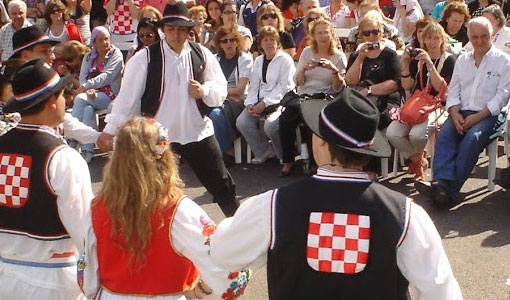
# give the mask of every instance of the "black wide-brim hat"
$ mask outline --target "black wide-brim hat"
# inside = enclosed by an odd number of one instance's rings
[[[58,73],[51,68],[44,60],[40,59],[31,61],[21,66],[19,70],[15,73],[14,73],[11,81],[14,97],[7,101],[3,107],[3,112],[7,113],[14,112],[22,112],[44,101],[57,92],[65,87],[72,79],[72,75],[65,77],[60,77]]]
[[[326,101],[322,99],[315,99],[306,101],[301,104],[301,110],[305,122],[314,133],[330,144],[340,147],[347,150],[376,157],[389,157],[391,154],[391,148],[388,142],[377,128],[379,121],[379,111],[374,103],[357,91],[349,88],[345,88],[333,101]]]
[[[26,27],[19,30],[15,32],[12,38],[13,48],[13,53],[10,58],[17,58],[21,52],[21,51],[34,46],[38,44],[47,43],[54,45],[59,44],[59,41],[51,40],[39,27],[35,26],[29,26],[31,27]]]
[[[163,15],[164,16],[160,22],[161,25],[166,25],[182,27],[193,27],[201,24],[196,23],[189,19],[189,14],[187,6],[184,2],[179,1],[173,4],[166,4]]]

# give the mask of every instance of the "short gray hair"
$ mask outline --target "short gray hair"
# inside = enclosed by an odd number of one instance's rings
[[[493,30],[492,24],[490,22],[487,18],[483,17],[477,17],[470,20],[467,25],[467,29],[468,37],[470,36],[471,26],[475,24],[481,25],[482,26],[486,28],[489,33],[489,36],[492,36]]]
[[[10,12],[12,8],[16,7],[20,7],[24,9],[26,13],[27,9],[27,6],[25,2],[20,0],[11,0],[8,4],[8,12]]]
[[[500,28],[504,26],[505,26],[505,17],[503,12],[499,5],[495,4],[493,4],[488,6],[481,12],[483,13],[487,13],[491,14],[494,18],[498,20],[498,25]]]

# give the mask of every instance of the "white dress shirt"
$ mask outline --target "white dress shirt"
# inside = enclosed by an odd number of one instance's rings
[[[492,39],[492,44],[497,48],[508,54],[510,54],[510,46],[505,45],[510,42],[510,27],[504,26],[497,31],[494,35]],[[473,49],[471,42],[469,42],[464,46],[464,50],[470,51],[474,50]]]
[[[501,110],[508,102],[510,94],[509,88],[510,76],[510,57],[496,47],[492,46],[482,59],[478,68],[475,64],[474,52],[472,51],[463,54],[457,59],[451,81],[450,80],[446,107],[447,109],[456,105],[460,105],[460,110],[482,111],[486,106],[493,116],[497,116]]]
[[[100,133],[91,127],[86,125],[73,116],[69,113],[65,113],[64,119],[62,124],[63,134],[66,138],[70,138],[76,140],[81,144],[92,143],[96,143]]]
[[[254,63],[253,71],[250,78],[250,85],[248,89],[248,94],[245,101],[245,106],[257,104],[261,98],[267,107],[271,105],[279,104],[285,94],[290,90],[294,89],[295,85],[293,78],[296,70],[293,59],[286,53],[279,49],[269,63],[267,69],[266,78],[266,82],[263,82],[262,70],[263,71],[264,54],[257,57]]]
[[[199,271],[201,279],[214,290],[215,294],[221,296],[229,287],[233,280],[228,278],[230,272],[216,266],[208,254],[209,248],[207,241],[207,237],[203,235],[204,226],[214,225],[202,208],[194,202],[188,198],[183,198],[178,205],[172,223],[169,237],[173,246],[178,253],[189,259]],[[97,257],[97,240],[92,225],[91,213],[87,218],[85,226],[86,234],[86,267],[84,273],[84,293],[89,297],[94,296],[101,287],[98,274],[99,268]],[[108,300],[117,300],[140,299],[140,297],[135,297],[127,295],[118,295],[102,289],[101,295],[101,299]],[[186,300],[182,293],[172,295],[163,295],[153,298],[160,300]]]
[[[417,300],[436,300],[440,299],[457,300],[462,299],[461,290],[453,274],[447,257],[442,246],[440,237],[431,219],[421,206],[417,205],[408,198],[407,203],[407,227],[403,231],[400,243],[396,251],[398,267],[404,276],[417,291]],[[247,267],[261,267],[267,263],[267,253],[274,245],[274,241],[270,239],[275,234],[274,221],[276,216],[273,215],[275,203],[274,196],[278,190],[272,190],[248,199],[242,204],[233,217],[223,220],[218,226],[215,234],[212,238],[210,254],[215,262],[221,267],[232,270]],[[367,173],[339,173],[320,168],[314,178],[318,180],[344,180],[340,176],[356,177],[367,180]]]
[[[170,141],[182,144],[186,144],[199,141],[214,134],[213,122],[207,117],[202,117],[197,107],[196,100],[189,95],[189,81],[192,77],[191,58],[191,49],[187,41],[179,55],[163,40],[164,84],[163,97],[158,111],[154,118],[168,129],[170,134]],[[147,49],[137,52],[128,62],[125,68],[124,75],[120,91],[113,103],[112,112],[106,116],[106,125],[104,132],[115,135],[118,131],[120,125],[126,121],[132,116],[140,114],[140,100],[145,90],[148,64]],[[203,74],[204,82],[202,86],[204,93],[202,99],[207,106],[214,107],[221,106],[227,95],[227,83],[218,62],[212,53],[206,48],[201,46],[206,66]]]
[[[31,262],[54,263],[68,262],[77,260],[75,256],[54,259],[53,254],[83,251],[83,246],[85,217],[90,209],[90,202],[93,197],[89,170],[87,164],[78,152],[66,146],[56,150],[47,164],[47,172],[51,189],[57,196],[58,213],[61,221],[71,238],[44,242],[21,235],[0,233],[0,256],[5,258]],[[26,298],[39,298],[30,293],[36,293],[33,287],[37,286],[43,289],[48,289],[76,291],[79,287],[75,284],[76,272],[76,267],[58,268],[36,268],[10,264],[0,262],[0,296],[2,287],[7,288],[18,285],[21,291],[22,282],[27,282],[32,288],[26,290]],[[60,137],[53,129],[45,126],[39,126],[41,130]],[[70,281],[74,284],[69,286]]]

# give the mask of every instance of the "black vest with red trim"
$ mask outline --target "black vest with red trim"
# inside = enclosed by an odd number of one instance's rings
[[[315,176],[298,183],[279,189],[276,194],[274,209],[274,246],[268,252],[267,270],[269,299],[273,300],[302,299],[338,299],[355,300],[382,299],[386,300],[407,299],[408,283],[399,270],[396,261],[396,250],[405,229],[406,209],[406,197],[379,184],[363,180],[342,181],[337,178],[328,179]]]
[[[57,197],[50,188],[47,167],[52,156],[59,148],[64,146],[63,141],[41,127],[22,124],[0,137],[0,232],[24,235],[36,239],[51,240],[69,237],[65,228],[60,220],[56,201]]]

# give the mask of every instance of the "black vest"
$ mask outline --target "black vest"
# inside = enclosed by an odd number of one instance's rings
[[[47,174],[47,165],[50,159],[57,149],[64,146],[63,141],[49,133],[39,130],[37,126],[21,125],[0,137],[0,232],[5,233],[24,235],[35,239],[50,240],[69,238],[66,230],[60,220],[56,202],[57,196],[50,189]]]
[[[306,300],[317,299],[360,300],[375,299],[394,300],[407,299],[408,283],[399,270],[396,261],[396,248],[404,229],[405,217],[405,196],[376,183],[320,180],[312,177],[301,182],[279,189],[276,196],[274,219],[275,228],[274,247],[269,250],[267,268],[269,300]],[[310,224],[310,214],[333,211],[337,215],[355,215],[368,216],[370,220],[370,234],[368,252],[368,260],[363,270],[357,273],[351,274],[332,272],[320,272],[313,269],[307,259],[314,247],[309,247],[309,231],[314,230]]]
[[[162,99],[164,91],[164,67],[163,54],[164,50],[163,46],[164,40],[159,41],[161,42],[154,43],[147,47],[148,65],[145,90],[141,100],[141,112],[143,116],[154,117],[159,109]],[[191,61],[193,78],[200,83],[204,83],[203,72],[205,69],[205,59],[199,44],[194,42],[188,41],[191,49]],[[202,116],[206,115],[208,111],[208,108],[202,100],[198,99],[196,102],[199,110]]]

